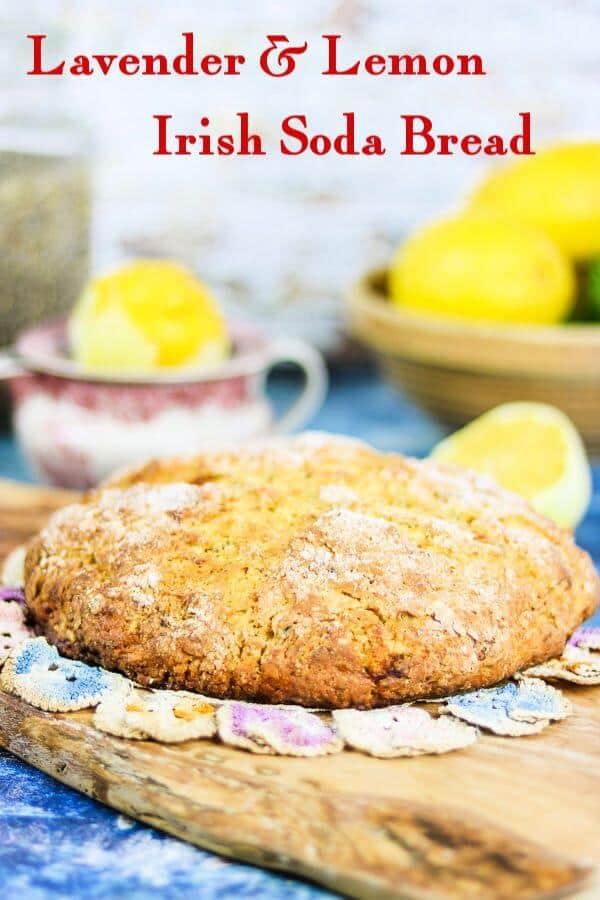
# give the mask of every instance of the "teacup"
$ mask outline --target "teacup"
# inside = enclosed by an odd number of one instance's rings
[[[61,321],[28,330],[19,337],[12,351],[0,357],[0,377],[11,378],[15,430],[32,471],[39,480],[58,486],[84,489],[95,486],[112,471],[150,457],[191,454],[214,446],[299,429],[320,408],[327,390],[327,371],[320,353],[297,338],[267,339],[251,327],[232,326],[233,351],[231,357],[212,370],[180,369],[141,375],[128,374],[118,377],[86,370],[68,357],[65,321]],[[298,398],[281,417],[277,419],[264,387],[268,373],[277,363],[290,362],[302,369],[306,380]]]

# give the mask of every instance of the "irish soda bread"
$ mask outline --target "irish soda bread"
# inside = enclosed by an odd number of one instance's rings
[[[26,558],[26,600],[32,622],[62,653],[118,671],[144,685],[184,689],[222,697],[326,707],[375,706],[491,685],[514,672],[560,654],[568,635],[597,606],[599,582],[588,556],[574,545],[571,536],[531,510],[525,501],[473,473],[378,452],[358,442],[331,436],[309,434],[293,439],[277,439],[246,449],[150,463],[118,477],[80,502],[57,513],[30,546]]]

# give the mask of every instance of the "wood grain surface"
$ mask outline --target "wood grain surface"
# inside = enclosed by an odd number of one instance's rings
[[[241,860],[302,875],[339,892],[362,898],[535,898],[572,895],[589,900],[600,895],[593,868],[600,854],[600,690],[591,688],[564,687],[575,708],[575,715],[535,736],[507,739],[486,736],[469,749],[443,756],[379,761],[350,751],[331,757],[304,759],[257,756],[203,740],[172,746],[113,738],[94,729],[89,712],[61,715],[40,712],[19,699],[0,693],[0,744],[57,779],[131,816],[205,848]],[[1,555],[36,531],[52,509],[69,501],[74,495],[0,482],[0,551]]]

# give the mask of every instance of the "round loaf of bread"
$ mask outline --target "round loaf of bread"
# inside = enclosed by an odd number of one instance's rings
[[[576,547],[570,535],[533,511],[524,500],[471,472],[378,452],[355,440],[308,433],[293,439],[275,439],[238,451],[207,453],[193,458],[155,461],[122,475],[77,503],[58,512],[30,545],[26,559],[26,601],[33,625],[66,655],[119,671],[142,685],[194,691],[217,697],[321,707],[372,707],[489,686],[522,669],[560,654],[568,636],[599,602],[599,580],[589,557]]]

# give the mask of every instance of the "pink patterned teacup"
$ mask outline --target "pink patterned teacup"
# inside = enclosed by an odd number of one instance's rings
[[[268,340],[251,328],[232,327],[233,355],[217,368],[202,372],[186,369],[166,371],[151,375],[112,378],[103,373],[89,372],[67,357],[65,325],[63,321],[25,331],[18,339],[13,351],[0,358],[0,376],[11,379],[16,433],[33,473],[42,481],[59,486],[84,489],[94,486],[113,470],[149,457],[190,454],[213,446],[278,432],[288,432],[303,425],[321,406],[327,389],[326,367],[319,353],[306,343],[292,338]],[[293,363],[306,374],[302,393],[280,419],[276,419],[265,389],[266,377],[274,365],[283,362]]]

